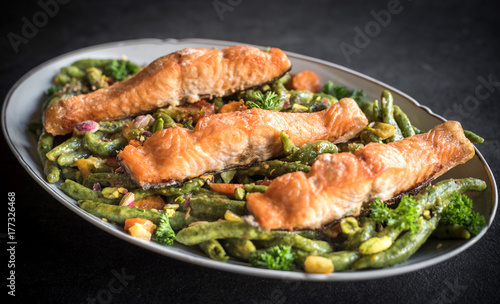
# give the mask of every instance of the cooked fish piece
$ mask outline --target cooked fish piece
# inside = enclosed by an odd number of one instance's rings
[[[47,131],[54,135],[61,135],[70,133],[75,125],[81,121],[90,120],[98,121],[119,119],[151,111],[157,108],[169,105],[177,105],[181,102],[186,101],[192,103],[197,101],[201,98],[210,98],[228,95],[237,91],[267,83],[281,76],[291,68],[291,64],[285,53],[279,49],[273,47],[267,52],[248,46],[232,46],[220,50],[197,48],[188,48],[170,54],[157,59],[133,77],[105,88],[100,89],[88,94],[84,94],[67,98],[54,103],[47,108],[44,113],[44,124]]]
[[[353,137],[365,127],[368,122],[365,116],[353,99],[345,98],[323,111],[312,113],[286,113],[254,108],[245,111],[216,114],[202,118],[193,130],[178,127],[165,129],[155,132],[142,146],[132,143],[125,147],[118,155],[119,162],[138,185],[144,188],[158,187],[196,177],[208,172],[216,172],[281,156],[283,152],[280,136],[280,131],[286,132],[290,139],[299,147],[319,140],[327,140],[335,143],[346,141]]]
[[[275,179],[265,193],[253,193],[248,196],[246,207],[260,226],[269,229],[315,228],[347,216],[359,215],[362,204],[378,197],[384,201],[421,184],[436,178],[455,166],[466,162],[474,156],[474,147],[465,136],[459,122],[449,121],[423,134],[412,136],[405,139],[387,144],[371,143],[354,153],[323,154],[317,158],[309,173],[297,172],[286,174]]]

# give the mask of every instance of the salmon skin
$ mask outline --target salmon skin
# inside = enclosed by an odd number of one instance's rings
[[[43,117],[45,129],[53,135],[62,135],[70,133],[76,124],[86,120],[103,121],[120,119],[152,111],[157,108],[169,105],[179,105],[182,101],[192,103],[204,98],[220,97],[232,94],[239,90],[257,86],[272,81],[286,73],[291,67],[291,63],[285,53],[279,49],[273,47],[267,52],[248,46],[233,46],[220,50],[197,48],[190,48],[181,50],[159,58],[155,60],[133,77],[87,94],[73,96],[54,103],[45,110]]]
[[[343,142],[353,137],[367,125],[367,119],[353,99],[345,98],[327,109],[313,113],[286,113],[254,108],[245,111],[216,114],[202,118],[193,130],[177,127],[164,129],[156,132],[140,146],[136,144],[128,144],[117,156],[120,163],[138,185],[145,189],[152,187],[160,187],[202,175],[209,172],[217,172],[278,157],[284,154],[279,132],[284,131],[298,147],[320,140],[327,140],[334,143]]]
[[[466,138],[459,122],[449,121],[423,134],[413,136],[387,144],[370,143],[355,153],[324,154],[319,156],[308,173],[298,172],[282,175],[273,181],[265,193],[253,193],[248,195],[246,206],[256,222],[263,228],[272,229],[316,228],[344,217],[358,215],[363,204],[377,198],[384,201],[423,183],[435,179],[453,167],[466,162],[474,156],[474,148],[471,142]]]

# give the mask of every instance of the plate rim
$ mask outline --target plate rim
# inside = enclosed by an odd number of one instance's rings
[[[200,255],[192,256],[182,252],[172,251],[167,247],[144,241],[134,238],[111,226],[107,223],[89,214],[51,188],[46,181],[42,179],[35,173],[35,169],[28,165],[11,138],[6,123],[6,114],[9,103],[13,94],[24,81],[40,70],[62,59],[91,51],[102,50],[115,47],[148,44],[170,45],[195,44],[211,44],[228,46],[237,44],[254,46],[263,49],[263,46],[241,42],[198,38],[188,38],[182,39],[168,38],[164,39],[156,38],[141,38],[103,43],[85,47],[61,54],[38,65],[27,72],[17,80],[5,96],[2,108],[2,129],[4,137],[9,147],[19,162],[37,183],[54,198],[81,217],[95,226],[123,240],[161,255],[176,259],[180,261],[196,265],[234,273],[243,274],[272,279],[318,281],[353,281],[377,279],[400,275],[429,267],[435,265],[451,258],[470,248],[481,239],[493,223],[498,207],[498,190],[492,170],[479,150],[475,147],[476,154],[484,166],[492,187],[493,204],[490,219],[487,227],[476,236],[448,252],[432,258],[411,264],[386,268],[349,272],[332,273],[327,275],[315,274],[309,274],[297,271],[278,271],[252,267],[245,263],[216,261]],[[341,65],[321,59],[284,50],[288,56],[293,57],[340,70],[389,90],[402,96],[432,116],[444,122],[445,118],[435,113],[428,107],[419,103],[409,95],[381,81]]]

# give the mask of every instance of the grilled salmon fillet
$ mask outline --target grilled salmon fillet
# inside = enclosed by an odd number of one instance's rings
[[[279,157],[283,152],[280,136],[281,131],[286,132],[290,139],[299,147],[319,140],[327,140],[335,143],[346,141],[353,137],[367,125],[367,119],[353,99],[345,98],[327,109],[313,113],[285,113],[254,108],[245,111],[216,114],[202,118],[193,130],[177,127],[165,129],[155,132],[143,145],[129,144],[117,156],[121,165],[131,176],[136,183],[145,189],[152,187],[158,187],[196,177],[208,172],[217,172],[235,167]]]
[[[260,226],[269,229],[317,228],[324,224],[349,216],[359,215],[362,204],[378,197],[384,201],[423,183],[436,178],[455,166],[466,162],[474,156],[474,146],[465,136],[459,122],[449,121],[423,134],[409,137],[402,140],[386,144],[371,143],[354,153],[322,154],[314,163],[309,173],[297,172],[286,174],[275,179],[265,193],[253,193],[247,196],[247,208]]]
[[[157,108],[169,105],[177,105],[182,101],[195,102],[204,97],[210,98],[228,95],[240,90],[260,85],[278,78],[291,68],[291,64],[285,53],[279,49],[273,47],[267,52],[248,46],[232,46],[221,50],[197,48],[190,48],[181,50],[159,58],[155,60],[133,77],[105,88],[100,89],[88,94],[79,95],[67,98],[54,103],[45,110],[43,119],[46,130],[53,135],[62,135],[70,133],[75,125],[81,121],[90,120],[98,121],[119,119],[151,111]]]

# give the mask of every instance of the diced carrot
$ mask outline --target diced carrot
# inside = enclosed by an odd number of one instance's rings
[[[154,209],[161,210],[164,208],[165,204],[164,199],[157,195],[152,195],[154,196],[148,196],[135,201],[133,206],[139,208],[144,209]]]
[[[131,218],[126,220],[125,219],[125,224],[124,229],[127,231],[133,226],[137,224],[143,226],[143,228],[147,230],[148,232],[153,233],[156,228],[156,225],[151,221],[147,219],[139,218]]]
[[[210,190],[224,194],[231,196],[234,195],[235,189],[239,187],[239,188],[243,188],[245,186],[242,184],[235,184],[215,183],[211,183],[210,186]]]
[[[248,108],[244,105],[244,101],[242,100],[238,101],[231,102],[222,106],[219,110],[218,112],[220,113],[224,113],[242,111]]]
[[[293,75],[291,82],[291,89],[296,90],[302,90],[309,91],[315,93],[319,92],[321,84],[319,79],[315,73],[311,71],[307,70],[305,70]]]

